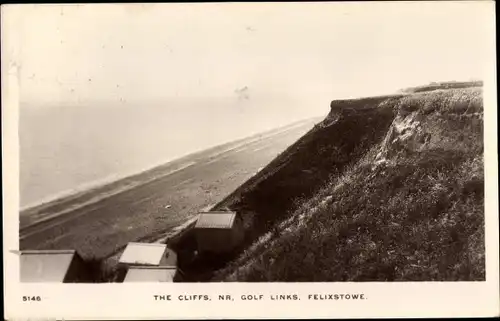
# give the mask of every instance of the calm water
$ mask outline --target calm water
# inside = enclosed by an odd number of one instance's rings
[[[208,103],[158,104],[93,104],[77,106],[34,106],[26,105],[21,107],[19,127],[20,143],[20,187],[21,207],[30,206],[65,194],[71,191],[84,189],[101,182],[111,180],[143,170],[193,152],[280,126],[311,116],[303,108],[287,106],[280,108],[263,103],[222,101]]]

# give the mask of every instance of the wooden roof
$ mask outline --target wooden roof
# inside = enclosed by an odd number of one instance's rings
[[[224,211],[212,211],[208,212],[200,213],[198,219],[196,223],[195,228],[214,228],[223,229],[232,228],[237,214],[236,212]]]
[[[68,270],[71,263],[77,254],[75,250],[43,250],[39,251],[35,250],[31,250],[27,251],[20,251],[20,274],[21,282],[64,282]]]

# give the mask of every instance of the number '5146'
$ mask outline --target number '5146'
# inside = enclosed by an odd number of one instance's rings
[[[39,296],[23,296],[22,299],[23,297],[23,301],[41,301],[41,297]]]

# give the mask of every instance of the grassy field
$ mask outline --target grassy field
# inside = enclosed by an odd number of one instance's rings
[[[240,211],[245,223],[246,239],[239,253],[211,274],[211,281],[419,281],[485,280],[484,235],[483,107],[481,86],[476,83],[462,84],[454,89],[446,85],[433,84],[429,90],[409,90],[399,95],[332,102],[329,116],[274,160],[260,172],[215,207],[219,209],[227,208]]]
[[[482,87],[483,83],[482,81],[468,81],[464,82],[454,81],[449,82],[434,82],[427,85],[420,86],[403,89],[401,92],[408,93],[412,93],[428,91],[446,89],[450,89],[478,87]]]

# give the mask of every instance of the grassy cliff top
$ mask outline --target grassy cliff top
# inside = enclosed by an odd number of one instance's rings
[[[485,279],[484,232],[483,104],[481,85],[477,83],[433,84],[406,91],[402,94],[332,102],[330,115],[216,207],[238,210],[244,219],[247,235],[241,253],[213,275],[213,281],[393,281],[414,280],[465,281]]]

